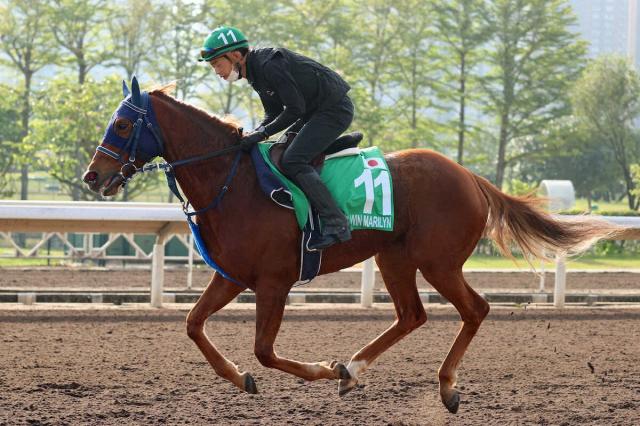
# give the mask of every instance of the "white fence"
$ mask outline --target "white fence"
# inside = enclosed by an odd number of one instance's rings
[[[563,308],[565,303],[566,283],[566,260],[564,256],[556,254],[555,271],[554,300],[554,306],[558,308]],[[612,216],[598,216],[610,222],[627,228],[627,232],[619,236],[617,240],[640,240],[640,217]],[[544,286],[544,276],[543,274],[540,285],[542,289]]]
[[[58,237],[75,257],[87,259],[150,259],[152,263],[151,292],[151,306],[161,307],[164,276],[165,244],[172,236],[176,236],[188,249],[187,259],[189,264],[188,287],[191,282],[191,271],[194,255],[193,246],[184,216],[178,205],[152,203],[27,201],[0,201],[0,235],[9,240],[19,256],[34,257],[47,241],[54,236]],[[375,274],[373,260],[369,259],[364,264],[361,283],[361,305],[369,308],[373,301],[373,290]],[[565,298],[566,269],[564,257],[558,256],[556,260],[554,303],[556,307],[563,307]],[[81,250],[70,243],[65,233],[110,233],[109,240],[98,247],[93,247],[91,238],[86,239]],[[602,217],[606,220],[629,228],[629,232],[620,239],[640,239],[640,217]],[[135,256],[107,256],[106,249],[120,236],[124,237],[135,250]],[[11,236],[11,232],[42,232],[43,236],[33,248],[26,249],[17,244]],[[134,240],[133,234],[155,234],[155,242],[151,253],[145,253]]]
[[[151,306],[160,307],[162,303],[162,293],[164,277],[164,246],[169,237],[176,234],[184,236],[190,232],[181,209],[176,205],[153,203],[90,202],[0,201],[0,232],[38,232],[63,234],[69,232],[94,233],[156,234],[152,252],[148,257],[152,259],[151,296]],[[36,252],[32,248],[28,254]],[[137,252],[141,255],[139,246]],[[135,243],[131,237],[129,241]]]

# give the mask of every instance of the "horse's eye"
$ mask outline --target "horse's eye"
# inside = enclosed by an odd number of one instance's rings
[[[119,136],[123,138],[128,138],[131,132],[132,128],[132,124],[130,120],[126,118],[117,118],[114,123],[114,127],[115,133]]]

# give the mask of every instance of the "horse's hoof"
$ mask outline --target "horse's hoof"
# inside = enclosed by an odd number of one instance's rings
[[[252,394],[257,394],[258,392],[257,387],[255,381],[251,375],[247,373],[246,374],[244,378],[244,389],[247,393]]]
[[[348,370],[344,364],[340,363],[336,363],[333,367],[334,372],[337,372],[338,376],[339,379],[343,380],[347,380],[351,379],[351,376]]]
[[[338,385],[339,396],[343,396],[355,388],[357,384],[357,380],[353,378],[348,378],[350,379],[340,379]]]
[[[460,398],[460,397],[457,391],[453,390],[454,393],[452,395],[447,401],[443,400],[443,403],[449,412],[453,414],[456,414],[459,408]]]

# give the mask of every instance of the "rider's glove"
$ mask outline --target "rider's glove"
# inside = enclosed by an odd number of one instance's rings
[[[244,152],[249,152],[255,143],[261,142],[267,139],[269,135],[266,132],[264,126],[261,126],[251,133],[247,135],[242,137],[240,141],[240,145],[241,145]]]

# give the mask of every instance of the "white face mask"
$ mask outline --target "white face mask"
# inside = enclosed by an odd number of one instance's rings
[[[237,63],[232,66],[232,70],[228,77],[226,79],[227,82],[232,83],[240,79],[240,65],[241,64]]]

